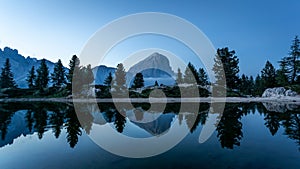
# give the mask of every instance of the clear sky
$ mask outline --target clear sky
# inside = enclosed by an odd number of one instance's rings
[[[250,1],[230,0],[211,0],[206,2],[198,0],[191,1],[177,0],[134,0],[118,1],[114,0],[100,1],[53,0],[49,1],[29,0],[25,1],[9,0],[0,0],[0,47],[8,46],[19,50],[22,55],[40,58],[46,58],[52,61],[57,61],[60,57],[66,67],[72,54],[79,54],[84,45],[92,35],[104,25],[120,17],[131,14],[142,12],[161,12],[176,15],[187,20],[195,25],[206,34],[216,48],[228,47],[235,50],[240,60],[240,72],[249,75],[256,75],[263,67],[266,61],[269,60],[277,67],[278,65],[277,61],[288,53],[291,42],[296,35],[300,35],[300,14],[299,10],[300,4],[300,0],[273,1],[275,0],[254,0]],[[114,57],[111,62],[107,61],[106,65],[115,66],[114,60],[118,60],[118,56]],[[150,45],[150,47],[158,47],[162,48],[165,46],[160,46]]]

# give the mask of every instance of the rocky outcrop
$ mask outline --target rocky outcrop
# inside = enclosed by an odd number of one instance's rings
[[[294,97],[298,95],[297,92],[293,91],[289,89],[288,90],[283,87],[277,87],[275,88],[269,88],[264,91],[262,95],[262,97],[287,97],[285,96],[290,97]]]
[[[284,103],[280,102],[265,102],[267,103],[263,103],[264,107],[269,111],[274,112],[284,113],[288,111],[294,111],[298,109],[299,107],[299,105],[295,104]]]

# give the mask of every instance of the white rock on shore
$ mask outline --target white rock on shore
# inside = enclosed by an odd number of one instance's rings
[[[269,88],[264,91],[262,95],[262,97],[274,97],[278,98],[281,97],[294,97],[298,95],[297,92],[293,91],[289,89],[287,90],[283,87],[277,87],[275,88]]]

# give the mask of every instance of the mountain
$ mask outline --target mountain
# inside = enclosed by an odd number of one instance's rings
[[[109,74],[109,72],[113,73],[111,74],[114,75],[114,73],[116,69],[116,68],[109,67],[102,65],[99,66],[97,66],[92,69],[94,76],[95,79],[94,84],[103,84],[104,81]]]
[[[170,65],[170,63],[167,57],[159,53],[156,52],[152,54],[145,59],[132,66],[128,71],[128,73],[134,75],[137,73],[141,72],[144,76],[145,78],[152,77],[170,77],[174,76],[174,73]]]
[[[159,84],[169,85],[173,85],[175,82],[174,78],[173,78],[175,74],[172,69],[170,65],[170,63],[167,57],[159,53],[155,52],[149,56],[145,59],[137,63],[130,68],[127,73],[127,84],[131,85],[133,82],[133,78],[136,74],[137,73],[141,72],[143,74],[144,78],[144,82],[145,86],[149,86],[154,85],[155,81],[158,81]]]
[[[39,60],[35,58],[30,58],[29,56],[26,58],[20,54],[19,55],[18,50],[9,48],[10,47],[6,47],[2,50],[0,47],[0,67],[3,67],[4,64],[6,59],[9,58],[12,72],[13,72],[14,78],[19,88],[24,88],[28,87],[26,79],[29,71],[33,65],[34,66],[36,70],[40,65],[41,60]],[[54,68],[54,63],[48,60],[46,60],[46,63],[49,69],[49,72],[52,73]]]

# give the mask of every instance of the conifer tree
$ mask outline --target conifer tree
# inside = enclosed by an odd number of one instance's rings
[[[215,63],[213,67],[213,71],[215,72],[216,76],[216,83],[218,84],[222,84],[226,77],[226,85],[228,89],[236,89],[238,88],[239,76],[238,78],[239,69],[239,65],[238,67],[239,61],[239,60],[236,55],[235,57],[235,52],[234,50],[230,51],[226,46],[226,48],[218,49],[216,58],[214,59]],[[225,78],[224,76],[225,74]]]
[[[52,72],[51,77],[53,84],[54,87],[60,87],[64,85],[65,84],[66,84],[65,72],[64,68],[60,59],[59,59],[57,63],[55,65],[53,73]]]
[[[178,84],[182,84],[184,82],[182,73],[181,72],[180,68],[178,68],[177,76],[176,83]]]
[[[79,64],[80,64],[79,58],[75,55],[73,55],[69,63],[69,71],[67,77],[67,78],[69,82],[69,83],[73,83],[72,82],[74,71],[76,68],[79,68]]]
[[[208,77],[204,69],[202,68],[200,68],[198,73],[199,75],[199,85],[203,86],[208,85],[209,85]]]
[[[119,87],[124,87],[126,83],[126,73],[124,67],[122,63],[121,63],[117,65],[117,69],[115,73],[116,86],[117,85]]]
[[[37,76],[35,82],[36,86],[41,89],[44,88],[46,88],[48,86],[49,78],[49,70],[47,64],[46,66],[46,61],[47,60],[43,59],[42,58],[40,66],[37,70]]]
[[[34,88],[35,86],[34,82],[36,77],[35,72],[35,68],[33,65],[30,71],[29,71],[27,79],[26,79],[28,83],[28,87],[30,88]]]
[[[264,87],[267,88],[271,88],[276,86],[276,71],[273,65],[268,61],[267,61],[265,65],[265,66],[261,72],[261,76],[263,83]]]
[[[290,48],[289,56],[285,57],[287,69],[289,73],[289,77],[291,84],[294,84],[298,75],[299,72],[300,74],[300,39],[299,41],[298,36],[295,36],[295,37]]]
[[[143,74],[141,73],[137,73],[135,77],[134,76],[134,80],[133,83],[132,88],[140,88],[144,87],[144,83]]]
[[[276,72],[276,80],[278,85],[281,86],[285,86],[289,84],[289,80],[288,77],[289,71],[287,69],[287,63],[286,58],[283,58],[280,62],[279,60],[280,66],[280,67]]]
[[[195,83],[198,84],[200,83],[199,76],[199,75],[196,69],[193,64],[192,64],[189,62],[185,71],[184,80],[185,83],[191,84]]]
[[[109,74],[104,81],[104,85],[108,86],[109,87],[110,87],[113,80],[112,74],[110,71]]]
[[[0,87],[3,88],[16,88],[17,86],[14,80],[13,74],[11,70],[11,67],[9,59],[7,58],[6,60],[0,76]]]

